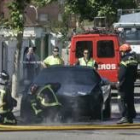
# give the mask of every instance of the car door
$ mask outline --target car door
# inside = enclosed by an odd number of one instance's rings
[[[119,48],[119,44],[116,38],[117,37],[112,36],[106,37],[108,36],[103,36],[99,38],[97,38],[95,44],[96,42],[96,52],[95,57],[98,64],[98,71],[101,76],[106,78],[112,82],[113,82],[113,83],[118,81],[118,72],[120,57]]]

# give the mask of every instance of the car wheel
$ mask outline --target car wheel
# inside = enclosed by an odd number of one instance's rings
[[[21,100],[21,107],[20,112],[20,116],[24,121],[25,119],[25,123],[26,121],[30,122],[32,120],[32,116],[35,116],[32,114],[34,114],[30,104],[29,101],[29,96],[23,96]]]
[[[101,108],[95,109],[95,113],[93,114],[95,114],[95,118],[94,119],[98,120],[102,120],[102,115],[103,117],[102,112],[102,106],[99,107]]]
[[[20,109],[21,107],[20,112],[20,117],[24,118],[26,115],[27,104],[25,96],[24,98],[23,96],[21,100],[21,104]]]
[[[111,117],[111,95],[109,95],[109,96],[105,103],[105,107],[103,111],[103,118],[108,119]]]
[[[91,116],[91,119],[94,120],[102,120],[103,118],[103,113],[102,109],[103,111],[102,106],[103,108],[102,103],[103,105],[102,101],[100,104],[96,105],[93,109]]]

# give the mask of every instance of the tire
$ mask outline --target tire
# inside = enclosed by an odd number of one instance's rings
[[[111,95],[109,95],[109,96],[105,103],[105,109],[103,111],[103,117],[104,119],[108,119],[111,118]]]
[[[20,113],[20,117],[24,119],[24,118],[28,120],[30,119],[28,118],[32,118],[30,117],[34,115],[32,114],[34,114],[29,101],[29,96],[25,95],[27,96],[23,96],[21,100],[21,106]]]
[[[98,104],[95,104],[97,105],[93,107],[91,113],[92,111],[91,118],[93,120],[102,120],[103,118],[103,113],[102,109],[103,105],[103,100],[101,96],[98,101],[99,101]]]
[[[98,120],[102,120],[103,119],[102,114],[102,106],[101,106],[95,109],[95,117],[94,115],[95,118],[93,119]]]

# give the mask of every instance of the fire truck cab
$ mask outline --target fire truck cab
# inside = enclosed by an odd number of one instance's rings
[[[118,71],[120,59],[119,47],[119,43],[118,36],[114,34],[109,34],[93,33],[89,33],[87,34],[82,34],[76,35],[72,37],[70,50],[69,61],[70,65],[74,65],[77,59],[81,57],[83,57],[83,51],[85,48],[89,50],[91,57],[93,57],[93,59],[95,59],[98,64],[98,73],[103,77],[108,79],[112,83],[113,87],[118,80]]]

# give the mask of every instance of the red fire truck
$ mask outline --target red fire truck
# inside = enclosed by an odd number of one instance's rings
[[[120,61],[119,44],[118,36],[115,34],[96,33],[85,33],[77,35],[76,35],[72,37],[70,50],[69,61],[70,65],[74,65],[77,59],[81,57],[83,57],[83,51],[85,48],[89,50],[91,53],[91,57],[93,57],[96,61],[98,64],[98,72],[102,77],[106,78],[111,81],[112,85],[114,85],[118,80],[118,70]]]

